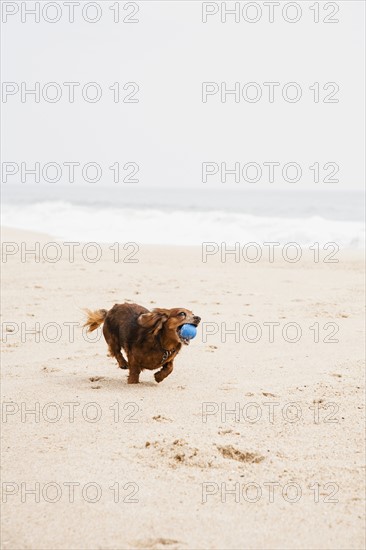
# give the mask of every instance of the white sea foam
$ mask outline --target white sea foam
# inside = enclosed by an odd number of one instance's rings
[[[174,209],[123,208],[84,206],[61,201],[16,204],[12,203],[3,205],[2,212],[2,224],[6,226],[46,233],[59,240],[68,240],[84,242],[134,242],[146,244],[199,245],[203,242],[249,243],[278,242],[282,244],[295,242],[302,246],[307,246],[317,242],[324,244],[328,242],[335,242],[341,247],[362,248],[365,242],[364,225],[362,221],[342,221],[323,218],[319,216],[303,217],[299,218],[254,216],[249,214],[215,210],[201,211],[194,211]]]

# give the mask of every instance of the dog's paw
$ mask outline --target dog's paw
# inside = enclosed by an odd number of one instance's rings
[[[162,382],[163,378],[162,379],[161,374],[162,373],[158,372],[154,374],[154,377],[157,383],[158,383]]]

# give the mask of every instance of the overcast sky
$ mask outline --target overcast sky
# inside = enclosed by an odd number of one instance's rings
[[[364,1],[338,1],[325,11],[325,2],[320,2],[319,23],[314,23],[315,12],[309,8],[314,2],[297,2],[303,11],[297,23],[286,22],[282,14],[283,3],[276,9],[273,23],[269,23],[269,8],[259,0],[246,15],[250,20],[263,13],[257,23],[246,22],[242,13],[238,24],[230,14],[223,23],[220,12],[207,16],[207,23],[202,22],[202,9],[215,11],[222,2],[212,3],[205,8],[201,2],[187,1],[137,2],[138,10],[133,3],[120,2],[120,23],[113,23],[115,13],[109,8],[117,2],[100,1],[101,19],[93,24],[82,19],[81,6],[75,6],[75,23],[68,22],[69,12],[63,1],[59,3],[61,20],[52,24],[42,18],[39,24],[29,15],[21,22],[21,4],[33,7],[36,2],[3,2],[2,10],[12,11],[15,4],[19,11],[2,24],[2,80],[32,87],[38,81],[42,90],[47,82],[58,82],[62,91],[61,101],[50,103],[41,98],[38,104],[31,95],[22,104],[20,91],[7,97],[7,103],[2,102],[3,122],[2,160],[26,164],[56,162],[96,162],[103,168],[103,176],[98,185],[113,183],[113,173],[107,168],[115,163],[136,163],[139,167],[138,177],[140,186],[224,187],[235,181],[228,175],[227,184],[220,182],[220,172],[201,182],[202,162],[225,163],[232,169],[235,162],[260,164],[263,178],[251,187],[259,188],[266,183],[269,168],[262,163],[279,162],[281,170],[286,163],[297,162],[304,172],[300,182],[286,184],[287,188],[362,189],[364,177]],[[100,101],[91,104],[82,98],[81,89],[87,82],[97,82],[103,92]],[[123,91],[124,83],[135,82],[139,89],[132,99],[139,99],[134,103],[113,102],[115,91],[108,88],[118,81],[122,98],[136,91],[132,85]],[[315,161],[320,163],[320,179],[332,175],[333,165],[323,168],[327,162],[339,165],[338,183],[314,183]],[[296,82],[303,93],[300,101],[292,103],[283,99],[282,90],[288,82]],[[240,99],[238,104],[232,94],[221,102],[222,81],[230,89],[240,82]],[[243,85],[256,81],[257,87],[244,89],[251,98],[259,90],[263,97],[255,103],[243,100]],[[336,89],[332,85],[324,90],[323,85],[332,82],[340,87],[333,96],[339,103],[324,103],[323,99]],[[75,89],[75,103],[68,102],[69,89],[63,82],[80,82]],[[210,88],[214,93],[202,101],[202,82],[218,83]],[[269,87],[265,82],[277,82],[273,104],[269,100]],[[272,188],[284,186],[282,175],[277,172]],[[319,82],[319,103],[313,102],[317,88],[309,89]],[[57,12],[51,7],[45,17],[56,18]],[[241,175],[236,187],[249,187]],[[323,23],[326,17],[339,19],[338,23]],[[86,16],[94,19],[96,12],[92,6]],[[295,8],[286,13],[289,19],[296,17]],[[122,22],[125,17],[139,20],[135,23]],[[288,94],[292,98],[296,88],[288,88]],[[92,87],[86,90],[92,98],[94,91]],[[55,90],[45,88],[51,98]],[[235,2],[227,2],[227,7],[232,8]],[[134,170],[130,165],[124,175]]]

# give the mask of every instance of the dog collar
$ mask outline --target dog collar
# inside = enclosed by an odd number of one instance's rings
[[[174,352],[175,354],[176,349],[172,349],[174,350],[164,350],[163,356],[161,362],[161,366]]]

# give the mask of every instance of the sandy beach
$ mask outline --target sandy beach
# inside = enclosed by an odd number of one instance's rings
[[[360,549],[364,547],[364,465],[363,260],[358,252],[338,251],[338,263],[325,263],[322,250],[318,264],[308,249],[297,263],[285,262],[279,254],[272,263],[265,257],[253,264],[230,256],[222,263],[219,253],[203,262],[201,247],[140,246],[139,250],[121,248],[119,259],[110,244],[85,250],[82,245],[74,246],[74,258],[69,258],[70,246],[50,247],[55,238],[4,228],[2,238],[7,245],[3,248],[2,371],[2,548],[7,549],[224,549]],[[83,308],[107,309],[126,300],[149,307],[187,307],[203,318],[197,337],[179,354],[174,372],[161,384],[156,384],[150,371],[142,372],[140,385],[127,385],[127,372],[117,369],[99,332],[88,336],[82,332]],[[36,257],[25,253],[25,248],[37,248]],[[90,258],[102,251],[97,262]],[[61,251],[60,260],[50,261]]]

